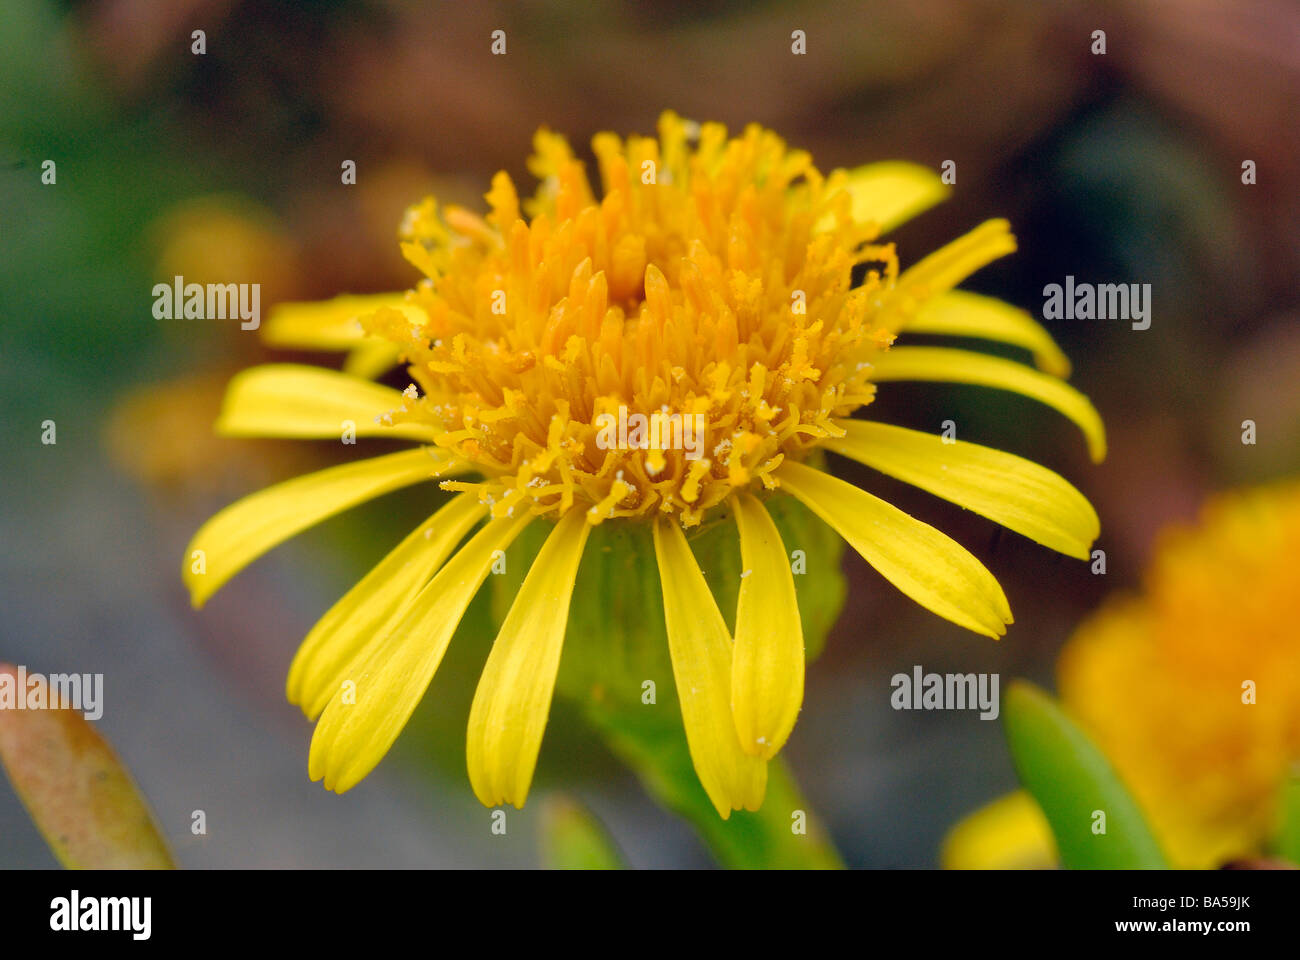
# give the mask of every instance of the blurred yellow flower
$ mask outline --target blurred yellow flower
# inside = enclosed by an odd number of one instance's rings
[[[483,804],[525,803],[548,715],[577,571],[591,527],[606,522],[642,524],[652,530],[675,682],[694,768],[720,816],[760,805],[768,761],[785,744],[803,700],[804,649],[790,556],[761,498],[790,493],[834,528],[904,594],[963,627],[996,638],[1012,620],[1009,605],[993,574],[945,534],[818,468],[820,450],[831,450],[947,498],[1064,554],[1085,559],[1100,526],[1088,501],[1061,477],[1029,461],[988,448],[848,416],[872,401],[879,383],[897,380],[950,381],[1011,390],[1053,406],[1081,426],[1096,460],[1104,455],[1104,429],[1091,403],[1061,380],[1069,366],[1046,332],[1022,310],[953,288],[981,266],[1016,249],[1006,221],[989,221],[901,273],[894,246],[875,243],[879,234],[940,200],[947,190],[931,170],[890,162],[822,176],[808,156],[755,125],[731,139],[720,124],[694,125],[665,112],[657,139],[600,134],[592,141],[603,189],[600,200],[564,138],[541,130],[529,165],[541,187],[523,203],[506,173],[492,179],[486,216],[427,200],[411,209],[401,229],[403,253],[425,276],[409,293],[280,308],[269,320],[264,335],[279,346],[351,351],[343,373],[292,364],[255,367],[233,380],[218,426],[228,435],[337,438],[347,422],[357,435],[409,439],[417,448],[299,478],[228,507],[199,530],[183,571],[197,606],[258,555],[328,515],[402,486],[439,476],[455,495],[329,611],[308,636],[290,671],[288,694],[317,723],[309,770],[330,789],[347,791],[379,763],[420,701],[463,614],[499,555],[534,521],[551,527],[495,641],[471,708],[467,750],[471,783]],[[683,533],[707,518],[735,519],[744,567],[732,636]],[[1043,372],[1006,359],[952,348],[892,345],[897,335],[916,332],[982,338],[1031,350]],[[368,380],[403,361],[411,383],[401,392]],[[658,440],[623,426],[662,417]]]
[[[251,440],[236,443],[214,434],[211,426],[220,409],[230,372],[226,370],[216,373],[193,372],[177,379],[136,386],[114,401],[104,426],[103,441],[110,460],[117,469],[162,495],[183,497],[205,497],[227,495],[252,483],[263,483],[319,466],[328,459],[313,454],[309,448],[264,445]]]
[[[272,215],[244,197],[236,195],[209,195],[183,202],[172,207],[149,228],[158,253],[155,274],[166,282],[179,275],[188,282],[201,284],[257,281],[261,287],[262,302],[271,303],[296,295],[300,297],[298,255],[292,241]]]
[[[948,833],[943,842],[940,859],[944,869],[1043,869],[1055,867],[1057,859],[1055,843],[1048,821],[1034,800],[1025,791],[1017,791],[998,799],[965,818]]]
[[[1206,505],[1197,527],[1170,530],[1161,541],[1141,597],[1113,601],[1083,625],[1060,655],[1058,675],[1062,701],[1109,757],[1147,815],[1173,866],[1211,868],[1233,858],[1257,854],[1276,830],[1280,789],[1292,765],[1300,761],[1300,563],[1300,486],[1290,483],[1220,496]]]
[[[1300,484],[1289,482],[1221,495],[1207,503],[1197,524],[1164,532],[1140,596],[1115,597],[1081,626],[1059,656],[1058,680],[1062,702],[1108,757],[1144,812],[1172,867],[1213,868],[1232,860],[1259,856],[1277,834],[1281,788],[1300,761],[1300,518]],[[956,825],[945,842],[942,863],[948,868],[1024,866],[1056,861],[1043,813],[1022,791],[995,802]]]

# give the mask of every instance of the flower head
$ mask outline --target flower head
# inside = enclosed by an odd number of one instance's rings
[[[1096,459],[1105,454],[1101,422],[1088,401],[1061,380],[1069,366],[1047,334],[1023,310],[953,289],[973,271],[1016,247],[1005,221],[991,221],[905,270],[879,234],[942,198],[946,189],[932,172],[897,162],[822,175],[807,156],[756,125],[731,139],[718,124],[692,125],[666,112],[656,138],[595,137],[600,194],[562,137],[540,131],[530,165],[541,186],[525,201],[504,172],[493,178],[484,215],[426,200],[409,211],[401,229],[403,253],[424,276],[408,293],[286,307],[266,324],[271,343],[350,351],[343,373],[285,364],[254,368],[232,382],[219,426],[230,435],[336,437],[344,420],[360,435],[408,438],[419,448],[302,477],[227,508],[199,532],[190,550],[205,550],[206,572],[186,574],[197,604],[263,551],[310,524],[370,497],[434,476],[455,495],[333,608],[309,634],[291,670],[288,695],[319,721],[311,752],[311,774],[341,792],[356,783],[382,758],[422,696],[464,611],[498,555],[533,521],[551,528],[493,646],[471,710],[468,752],[471,782],[483,803],[524,803],[548,714],[575,579],[590,529],[604,522],[638,523],[652,530],[673,669],[691,756],[719,814],[761,803],[768,761],[787,740],[802,700],[804,653],[791,561],[763,499],[791,494],[827,522],[903,592],[940,615],[988,637],[1003,634],[1011,611],[994,577],[968,552],[937,530],[820,469],[821,450],[831,450],[945,497],[1063,553],[1084,558],[1099,529],[1093,508],[1066,480],[1032,462],[983,447],[849,416],[871,403],[879,384],[896,380],[942,380],[1011,390],[1052,405],[1081,426]],[[706,518],[734,518],[745,568],[732,632],[719,611],[685,536]],[[981,338],[1029,349],[1042,369],[965,350],[892,344],[912,331]],[[401,360],[411,381],[403,392],[367,380]]]
[[[407,255],[429,278],[406,299],[428,318],[414,326],[397,310],[382,311],[367,322],[372,331],[400,343],[424,398],[400,419],[431,425],[437,443],[484,474],[481,482],[445,484],[452,489],[474,489],[501,513],[517,503],[545,516],[585,508],[594,524],[612,517],[673,516],[689,527],[740,490],[777,486],[770,474],[787,458],[800,459],[822,438],[841,433],[833,421],[872,400],[870,370],[893,337],[870,310],[897,273],[897,261],[887,247],[864,246],[877,227],[853,220],[843,175],[823,179],[806,153],[789,151],[775,135],[755,127],[733,140],[713,123],[694,131],[668,113],[658,140],[600,135],[593,142],[604,190],[598,203],[585,171],[561,138],[539,132],[532,168],[544,182],[525,222],[514,185],[503,172],[494,179],[484,219],[454,207],[440,217],[432,201],[412,209],[403,227]],[[654,423],[663,414],[665,435],[701,424],[702,444],[610,443],[600,433],[617,421],[620,408]],[[854,264],[880,260],[863,285],[850,286]]]

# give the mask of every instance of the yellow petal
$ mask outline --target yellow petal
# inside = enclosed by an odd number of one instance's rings
[[[766,762],[748,755],[741,749],[731,709],[731,674],[733,644],[722,616],[678,524],[661,516],[656,519],[653,534],[661,583],[669,648],[690,755],[703,787],[723,820],[735,809],[757,810],[766,788]]]
[[[750,494],[741,493],[734,500],[744,573],[739,586],[732,680],[732,700],[737,736],[745,752],[765,760],[773,758],[787,740],[802,704],[805,660],[801,620],[790,562],[778,530],[762,504]]]
[[[262,329],[263,340],[273,346],[333,351],[351,350],[368,337],[358,321],[360,317],[384,307],[399,309],[410,318],[413,324],[424,324],[428,316],[418,307],[407,303],[404,293],[359,296],[347,295],[325,301],[280,303],[273,308]]]
[[[992,574],[961,546],[941,532],[851,484],[797,462],[787,461],[774,473],[781,485],[840,533],[861,556],[906,595],[933,612],[972,631],[996,638],[1005,633],[1005,624],[1013,622],[1006,598]]]
[[[504,551],[534,517],[527,513],[519,517],[492,519],[454,555],[419,593],[404,614],[364,658],[354,659],[352,675],[345,677],[322,714],[312,739],[308,773],[313,780],[324,780],[324,787],[342,793],[354,786],[380,762],[420,702],[466,609],[491,569],[496,551]]]
[[[933,252],[903,272],[890,296],[891,304],[910,299],[918,303],[952,289],[980,268],[997,259],[1015,251],[1016,242],[1005,219],[992,219],[981,224],[966,234]]]
[[[1017,346],[1032,352],[1037,366],[1046,373],[1062,378],[1069,377],[1070,362],[1046,330],[1025,311],[994,298],[959,290],[952,290],[926,301],[914,317],[903,326],[903,332],[957,336],[983,339]]]
[[[845,430],[845,437],[823,440],[825,447],[877,470],[916,486],[973,511],[1054,550],[1081,559],[1089,559],[1091,546],[1101,530],[1098,516],[1084,496],[1059,475],[1031,461],[1004,452],[968,442],[947,440],[938,436],[883,423],[855,420],[838,420],[836,424]]]
[[[422,423],[385,423],[383,418],[410,405],[400,391],[346,374],[309,365],[271,364],[249,368],[235,376],[228,387],[216,430],[228,436],[340,440],[349,426],[356,436],[366,436],[431,441],[443,431]]]
[[[352,376],[370,380],[384,374],[399,362],[402,348],[390,341],[378,338],[373,338],[362,342],[349,351],[343,366],[343,372]]]
[[[570,599],[590,527],[582,510],[572,510],[555,525],[532,565],[495,640],[477,688],[469,718],[466,760],[473,789],[484,806],[492,807],[508,802],[522,808],[526,801],[548,717],[568,618]]]
[[[1026,791],[1017,791],[998,799],[969,815],[953,827],[943,841],[940,861],[942,869],[1052,869],[1059,863],[1056,844],[1049,824],[1041,809]]]
[[[248,564],[292,536],[334,514],[398,488],[455,472],[444,457],[431,448],[420,448],[338,466],[296,478],[259,491],[221,510],[200,528],[186,550],[182,572],[194,606],[199,607],[226,582]]]
[[[852,197],[852,218],[859,223],[873,222],[879,224],[882,234],[891,230],[947,198],[951,191],[931,169],[905,161],[885,161],[858,167],[847,172],[846,189]],[[832,221],[825,217],[817,226],[821,229]]]
[[[364,655],[371,643],[381,641],[389,627],[487,510],[475,494],[466,492],[453,498],[408,536],[346,594],[316,623],[299,649],[290,668],[286,688],[289,701],[302,706],[307,716],[314,720],[328,703],[353,659]]]
[[[1093,462],[1101,462],[1106,456],[1105,430],[1099,415],[1086,396],[1060,380],[1004,358],[954,349],[933,347],[897,347],[889,350],[877,359],[870,378],[874,381],[938,381],[985,386],[1021,394],[1049,405],[1073,421],[1083,431]]]

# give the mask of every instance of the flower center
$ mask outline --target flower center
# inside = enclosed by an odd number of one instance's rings
[[[448,489],[476,489],[500,516],[523,504],[544,513],[585,504],[590,522],[673,511],[689,526],[741,487],[771,483],[770,474],[786,457],[800,458],[834,429],[829,422],[872,400],[871,364],[893,337],[872,319],[881,295],[898,275],[892,246],[869,246],[875,228],[853,223],[840,172],[824,178],[803,154],[755,125],[731,140],[717,124],[696,128],[667,113],[657,139],[600,135],[593,140],[603,190],[598,201],[582,167],[561,137],[539,132],[530,168],[542,181],[522,216],[514,185],[504,172],[494,177],[485,218],[452,206],[440,213],[431,198],[410,210],[403,226],[403,252],[427,277],[407,297],[428,319],[413,327],[407,312],[383,309],[365,321],[369,331],[400,343],[419,391],[393,419],[435,423],[443,432],[436,441],[482,470],[482,482],[447,481]],[[855,264],[877,262],[856,289],[850,280]]]

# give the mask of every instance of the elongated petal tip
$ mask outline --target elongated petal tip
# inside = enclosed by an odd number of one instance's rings
[[[193,537],[186,554],[190,564],[181,573],[191,592],[191,602],[197,607],[249,564],[285,540],[335,514],[393,490],[432,478],[429,457],[424,447],[347,464],[308,474],[264,489],[231,504],[210,518]]]
[[[987,618],[976,624],[967,627],[973,631],[996,641],[1002,639],[1007,633],[1007,628],[1015,622],[1008,605],[1004,612],[1000,612],[996,615],[1001,620]],[[1003,604],[1007,603],[1004,594],[1001,599]]]
[[[720,817],[728,819],[732,809],[754,809],[761,803],[766,784],[766,764],[741,750],[731,706],[733,644],[726,625],[679,525],[661,516],[654,522],[653,535],[663,597],[669,649],[690,755],[701,784]]]
[[[373,644],[348,664],[346,673],[355,682],[332,691],[313,735],[309,760],[309,774],[323,779],[326,788],[342,794],[353,787],[382,761],[424,696],[467,609],[491,569],[496,550],[504,552],[534,516],[526,512],[516,517],[494,519],[476,533],[418,593],[397,622],[386,628]]]
[[[742,564],[749,573],[741,580],[737,606],[735,641],[733,650],[731,699],[736,731],[743,752],[764,761],[776,755],[789,737],[803,699],[805,654],[799,606],[792,573],[779,531],[762,504],[750,494],[742,494],[735,499],[735,517],[740,538]]]
[[[1094,464],[1100,464],[1106,459],[1108,452],[1107,441],[1104,428],[1099,421],[1095,429],[1095,436],[1089,436],[1088,441],[1090,458]]]
[[[878,222],[882,233],[888,232],[950,196],[951,190],[936,172],[927,167],[906,161],[882,161],[848,171],[847,189],[852,198],[852,215],[857,222]]]
[[[206,559],[197,545],[202,541],[206,523],[195,535],[187,546],[182,559],[182,581],[186,589],[192,609],[199,610],[203,608],[210,597],[221,584],[210,585],[204,572],[199,572],[196,567],[206,571]]]
[[[1087,561],[1101,526],[1095,510],[1083,495],[1060,476],[1031,461],[987,447],[883,423],[861,420],[837,420],[842,436],[824,441],[830,450],[958,504],[1060,553]]]
[[[1052,407],[1074,422],[1083,433],[1093,462],[1100,463],[1106,456],[1105,430],[1099,413],[1087,397],[1063,381],[1005,358],[950,348],[905,346],[893,348],[877,360],[873,376],[877,382],[908,380],[957,383],[989,387],[1021,394]]]
[[[392,413],[404,410],[408,399],[399,391],[347,373],[296,364],[266,364],[241,371],[229,383],[215,427],[217,434],[234,437],[272,437],[306,439],[339,439],[346,423],[357,435],[430,441],[440,432],[429,425],[416,422],[394,422]]]
[[[861,556],[906,595],[938,615],[975,632],[994,637],[1001,636],[1011,619],[1010,607],[998,581],[975,557],[946,535],[854,485],[799,462],[787,461],[777,471],[782,486],[840,533]]]
[[[1072,371],[1070,361],[1045,328],[1025,310],[994,298],[962,290],[952,290],[924,301],[914,316],[904,321],[901,332],[966,337],[1010,344],[1031,352],[1039,370],[1060,379],[1067,379]]]
[[[336,778],[333,784],[327,784],[327,788],[339,795],[346,793],[358,784],[374,767],[364,769],[353,768]]]
[[[570,601],[590,528],[581,509],[572,509],[553,527],[525,578],[498,633],[476,690],[468,721],[466,757],[470,780],[478,799],[490,808],[506,801],[521,809],[529,792],[549,714],[568,620]]]
[[[322,748],[318,753],[317,746],[318,737],[314,736],[309,757],[309,777],[314,782],[321,782],[324,789],[340,795],[347,792],[359,783],[378,763],[381,756],[368,763],[362,762],[364,758],[343,756],[330,749],[329,745],[322,743]]]

